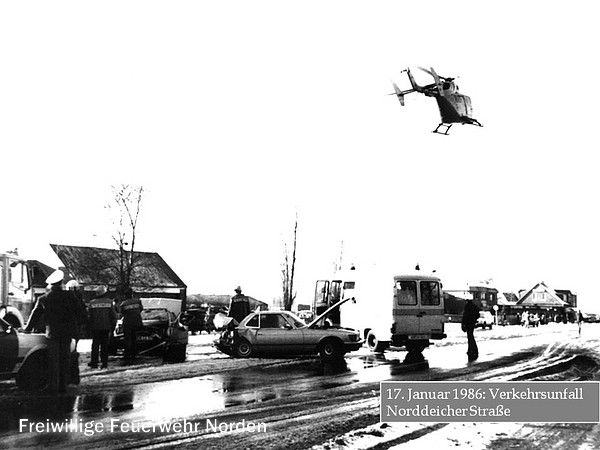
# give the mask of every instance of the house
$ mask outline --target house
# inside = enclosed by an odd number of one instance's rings
[[[119,284],[119,250],[93,247],[86,247],[49,244],[62,263],[69,279],[74,279],[79,283],[84,300],[92,299],[95,289],[102,285],[106,286],[109,292],[115,295]],[[187,286],[177,275],[158,253],[142,252],[134,252],[135,264],[132,271],[131,280],[131,287],[139,298],[150,298],[154,297],[180,299],[184,309],[187,293]]]
[[[573,313],[573,308],[556,293],[555,291],[542,281],[533,286],[532,288],[522,294],[514,308],[516,310],[520,309],[529,313],[537,313],[540,317],[544,315],[548,321],[563,321],[570,320]]]

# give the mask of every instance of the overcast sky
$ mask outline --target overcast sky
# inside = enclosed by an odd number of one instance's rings
[[[399,274],[419,263],[424,271],[436,269],[449,289],[491,278],[501,290],[529,289],[538,281],[577,292],[583,309],[600,309],[597,285],[600,249],[597,107],[600,101],[596,2],[358,2],[354,1],[100,2],[31,2],[0,3],[0,146],[5,200],[0,225],[0,250],[19,248],[21,255],[59,266],[49,244],[110,246],[111,229],[104,206],[109,202],[111,184],[132,183],[146,187],[139,225],[137,250],[159,252],[188,286],[188,293],[231,293],[239,283],[246,293],[267,301],[279,295],[283,240],[292,238],[295,213],[298,218],[297,284],[299,301],[309,302],[315,279],[328,274],[343,249],[343,264],[394,266]],[[440,121],[435,100],[414,93],[402,108],[393,95],[391,80],[406,86],[405,68],[410,67],[423,85],[433,80],[416,67],[433,67],[442,76],[456,77],[461,92],[471,97],[475,116],[485,127],[454,125],[448,137],[430,133]]]

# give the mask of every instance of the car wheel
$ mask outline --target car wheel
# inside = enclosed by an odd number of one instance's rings
[[[178,344],[172,345],[166,348],[163,358],[164,362],[180,363],[185,361],[186,357],[186,353],[187,345]]]
[[[489,329],[491,330],[493,325],[494,324],[489,324]]]
[[[320,347],[319,352],[321,358],[326,359],[331,359],[343,356],[343,348],[341,343],[339,340],[330,338],[324,340]]]
[[[253,349],[251,344],[245,339],[241,339],[235,344],[234,349],[234,355],[240,358],[247,358],[251,356],[253,352]]]
[[[366,342],[368,347],[371,352],[376,353],[381,353],[385,351],[389,347],[389,343],[385,342],[379,341],[373,331],[369,331],[367,335]]]
[[[17,375],[16,380],[17,385],[20,389],[27,390],[39,390],[45,387],[48,382],[48,364],[47,353],[40,351],[38,351],[27,358]]]

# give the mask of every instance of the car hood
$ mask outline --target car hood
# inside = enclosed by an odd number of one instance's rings
[[[353,296],[348,298],[344,299],[333,305],[321,314],[311,322],[307,325],[307,328],[311,328],[315,326],[315,324],[319,322],[321,320],[328,314],[332,311],[338,308],[343,304],[350,300],[355,300]]]

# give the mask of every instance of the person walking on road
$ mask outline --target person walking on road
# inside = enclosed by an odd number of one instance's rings
[[[581,337],[582,326],[583,320],[583,315],[581,311],[581,309],[578,313],[578,327],[579,337]]]
[[[124,344],[124,359],[125,363],[132,363],[137,355],[137,341],[136,343],[137,332],[142,326],[141,312],[143,307],[140,299],[135,297],[133,292],[131,289],[127,289],[125,293],[126,299],[121,304],[120,309],[123,320]]]
[[[478,348],[474,336],[474,332],[477,321],[479,317],[479,308],[474,303],[472,299],[467,299],[464,309],[461,324],[462,331],[467,332],[468,346],[467,353],[469,362],[478,358]]]
[[[56,270],[45,280],[50,287],[50,291],[39,298],[35,308],[32,312],[31,317],[25,329],[26,332],[31,332],[37,322],[44,321],[47,339],[48,373],[48,385],[43,391],[49,393],[65,392],[67,385],[70,381],[71,353],[71,341],[78,336],[78,321],[83,320],[79,316],[79,309],[76,297],[70,292],[63,290],[62,282],[65,274],[60,270]]]
[[[91,360],[89,366],[97,369],[99,357],[101,361],[101,368],[108,368],[108,349],[110,334],[114,328],[117,317],[115,307],[112,299],[107,296],[107,290],[105,286],[101,286],[96,289],[96,296],[89,304],[89,326],[91,333],[92,339]]]
[[[228,317],[232,317],[233,319],[239,323],[248,315],[250,314],[250,306],[248,297],[242,294],[242,290],[240,286],[237,286],[235,290],[236,295],[231,298],[229,308]]]

